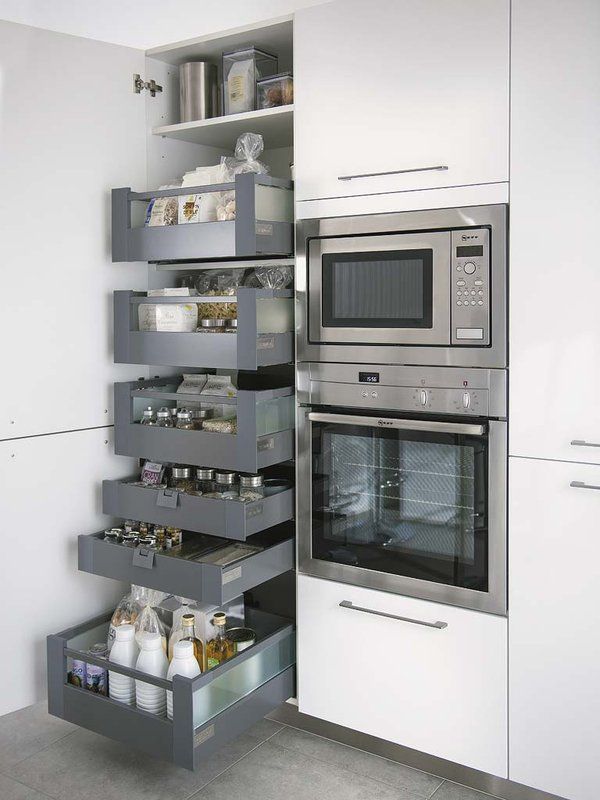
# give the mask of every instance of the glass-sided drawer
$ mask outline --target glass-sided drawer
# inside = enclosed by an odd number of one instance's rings
[[[251,472],[292,459],[294,455],[294,388],[289,386],[266,389],[239,389],[235,397],[210,396],[177,392],[177,382],[172,378],[154,378],[156,379],[114,384],[115,429],[115,454],[151,459],[157,461]],[[226,409],[225,417],[235,417],[235,433],[198,430],[184,430],[140,424],[144,408],[151,407],[156,411],[161,407],[173,408],[177,405],[191,407],[216,405]]]
[[[93,644],[106,640],[111,613],[106,614],[47,638],[48,686],[48,707],[51,714],[155,756],[192,770],[217,749],[240,734],[295,693],[295,630],[291,620],[247,607],[245,624],[257,633],[256,643],[219,666],[192,679],[177,675],[172,681],[156,678],[126,667],[110,665],[112,671],[173,692],[173,721],[158,717],[110,698],[110,674],[108,678],[108,697],[69,683],[73,659],[101,666],[108,666],[105,660],[86,653]]]
[[[78,536],[78,551],[79,569],[86,572],[196,600],[220,605],[261,584],[295,568],[295,539],[293,523],[286,523],[255,535],[242,545],[214,537],[195,533],[184,532],[182,545],[166,552],[140,546],[132,547],[105,540],[103,532]],[[242,547],[239,560],[233,560],[238,554],[231,550]]]
[[[294,358],[293,330],[294,326],[293,289],[281,290],[239,287],[235,296],[148,297],[144,292],[114,291],[114,359],[116,363],[139,364],[248,370],[256,370],[261,367],[291,363]],[[237,304],[237,332],[211,333],[201,331],[181,332],[139,330],[139,306],[168,305],[198,306],[206,303]]]
[[[173,490],[140,485],[133,478],[128,481],[122,480],[103,480],[103,513],[111,516],[173,526],[190,531],[218,536],[237,541],[245,541],[254,534],[292,519],[294,515],[294,489],[282,482],[279,491],[274,491],[263,498],[252,502],[245,502],[197,496]]]

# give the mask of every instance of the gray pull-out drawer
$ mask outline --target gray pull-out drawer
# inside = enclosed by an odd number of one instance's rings
[[[114,362],[118,363],[230,369],[254,371],[261,367],[290,363],[294,360],[293,323],[293,293],[291,289],[277,290],[240,287],[235,296],[215,297],[148,297],[142,292],[114,291]],[[138,305],[186,305],[218,302],[237,303],[238,333],[139,331]]]
[[[103,483],[103,513],[125,519],[139,520],[217,536],[238,541],[245,541],[249,536],[292,519],[294,515],[294,488],[289,488],[251,503],[194,496],[173,490],[139,486],[131,482],[106,479]]]
[[[133,548],[104,540],[103,533],[78,536],[79,569],[86,572],[154,589],[200,601],[220,605],[261,584],[295,568],[295,538],[292,524],[280,526],[256,535],[254,542],[265,548],[225,567],[216,564],[180,557],[177,552],[183,553],[189,544],[192,550],[195,535],[184,533],[183,549],[158,552],[152,549],[140,547]]]
[[[86,654],[91,645],[106,640],[110,613],[47,638],[48,688],[48,707],[51,714],[155,756],[192,770],[219,748],[242,733],[279,704],[295,694],[295,636],[293,624],[284,618],[249,608],[246,612],[246,625],[254,629],[257,635],[256,644],[217,667],[193,679],[177,676],[172,681],[156,678],[126,667],[110,665],[112,671],[173,691],[173,721],[158,717],[112,699],[72,685],[68,682],[73,658],[106,667],[108,662]]]
[[[115,454],[150,459],[160,462],[202,466],[254,473],[263,468],[290,460],[294,457],[294,387],[263,390],[239,390],[235,398],[183,394],[174,391],[173,378],[158,378],[153,380],[119,383],[114,386]],[[204,405],[220,405],[231,406],[231,415],[237,417],[237,434],[199,430],[191,431],[138,424],[143,410],[147,405],[155,408],[200,403]],[[208,337],[219,338],[218,334]]]

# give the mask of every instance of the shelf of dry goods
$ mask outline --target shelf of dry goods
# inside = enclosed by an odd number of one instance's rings
[[[111,671],[140,680],[173,692],[173,721],[158,717],[104,696],[69,684],[68,677],[73,659],[106,667],[106,661],[89,655],[87,651],[95,643],[106,640],[111,612],[47,638],[48,690],[48,707],[51,714],[151,755],[191,770],[197,769],[206,758],[229,741],[238,736],[295,693],[295,645],[294,626],[290,620],[247,607],[245,624],[255,630],[258,642],[225,663],[192,679],[180,675],[169,681],[138,672],[134,669],[111,664]]]
[[[294,358],[293,327],[293,290],[256,289],[244,287],[238,289],[235,296],[147,297],[144,292],[114,291],[114,363],[231,369],[252,371],[261,367],[290,363]],[[238,326],[237,333],[139,331],[138,307],[141,303],[150,305],[220,303],[237,303]]]
[[[294,488],[267,489],[269,493],[262,499],[250,502],[242,502],[197,496],[170,489],[160,489],[139,485],[136,477],[128,480],[103,480],[103,513],[115,517],[145,521],[163,525],[171,525],[183,529],[217,536],[236,541],[245,541],[254,534],[292,519],[294,515]]]
[[[295,563],[294,544],[294,529],[291,523],[257,534],[246,544],[260,546],[261,550],[224,567],[201,559],[211,559],[206,546],[215,548],[230,542],[198,534],[184,532],[183,545],[168,551],[159,551],[141,546],[133,547],[105,540],[103,532],[78,536],[78,566],[81,571],[150,588],[204,602],[220,605],[261,584],[294,568]]]
[[[119,383],[114,386],[115,454],[150,459],[160,462],[210,467],[254,473],[263,468],[290,460],[294,455],[294,422],[293,415],[294,389],[290,387],[260,390],[239,390],[234,398],[163,391],[173,387],[171,378],[159,378],[154,380]],[[207,403],[232,405],[237,415],[237,433],[180,430],[139,424],[143,408],[192,404]],[[207,338],[226,338],[228,334],[215,335]]]
[[[253,173],[236,174],[234,182],[176,189],[156,190],[139,193],[128,187],[112,189],[112,261],[117,262],[146,261],[171,261],[211,259],[229,259],[268,256],[290,256],[293,252],[293,185],[291,181]],[[144,214],[132,214],[132,203],[143,203],[142,212],[152,199],[224,192],[234,193],[236,206],[236,219],[228,221],[203,222],[162,226],[132,226],[132,219],[143,218]]]

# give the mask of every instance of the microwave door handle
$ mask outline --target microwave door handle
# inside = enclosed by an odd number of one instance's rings
[[[486,432],[486,427],[482,425],[419,420],[411,419],[397,419],[386,417],[368,417],[353,415],[313,412],[309,412],[308,419],[313,422],[328,422],[383,429],[398,429],[441,433],[460,434],[476,436],[483,436]]]

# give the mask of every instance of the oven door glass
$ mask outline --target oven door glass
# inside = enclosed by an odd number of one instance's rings
[[[437,430],[414,430],[365,424],[354,416],[353,423],[312,421],[312,559],[370,571],[486,593],[489,588],[488,520],[488,436],[484,427],[469,426],[482,435],[450,432],[464,427],[450,424]]]

